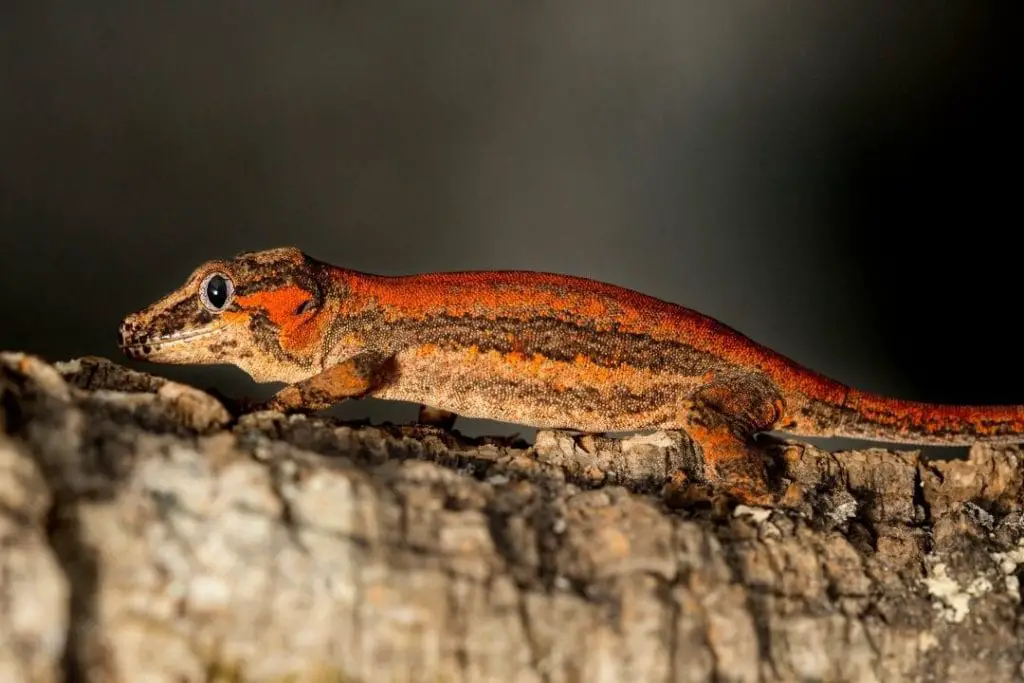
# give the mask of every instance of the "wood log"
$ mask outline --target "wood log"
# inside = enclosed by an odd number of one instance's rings
[[[540,431],[533,444],[510,438],[475,438],[421,425],[365,425],[265,412],[236,417],[210,394],[94,357],[53,364],[13,351],[0,358],[0,681],[501,681],[566,683],[580,681],[1005,681],[1021,679],[1024,648],[1020,578],[1024,560],[1020,449],[974,446],[966,459],[927,462],[918,452],[874,449],[832,453],[791,441],[768,445],[774,477],[791,491],[787,508],[757,509],[694,501],[680,507],[667,504],[659,492],[674,470],[699,477],[700,458],[683,435],[658,433],[615,438]]]

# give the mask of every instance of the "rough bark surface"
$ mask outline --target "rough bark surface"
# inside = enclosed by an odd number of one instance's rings
[[[1024,646],[1020,581],[1024,552],[1020,450],[974,447],[968,460],[924,463],[915,453],[878,450],[830,453],[788,442],[769,446],[775,479],[790,488],[789,509],[769,510],[698,504],[670,509],[657,493],[676,467],[699,476],[700,459],[684,436],[656,434],[617,439],[540,431],[534,445],[503,439],[471,439],[421,426],[359,426],[312,418],[258,412],[237,419],[208,394],[91,357],[52,365],[22,353],[0,355],[0,681],[537,681],[1001,681],[1021,679]]]

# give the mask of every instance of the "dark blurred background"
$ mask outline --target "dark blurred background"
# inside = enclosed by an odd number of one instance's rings
[[[921,400],[983,403],[1024,402],[1024,369],[1018,350],[1021,113],[1020,19],[985,3],[755,3],[612,2],[420,3],[166,1],[85,3],[8,0],[0,11],[0,348],[31,351],[53,360],[89,354],[120,359],[114,340],[119,319],[178,286],[199,262],[248,250],[295,244],[319,259],[378,273],[497,268],[545,269],[606,280],[696,308],[803,363],[860,388]],[[235,395],[266,396],[278,387],[252,384],[239,370],[132,365]],[[343,406],[342,416],[409,421],[413,406],[370,401]],[[528,432],[512,426],[486,424],[475,430]]]

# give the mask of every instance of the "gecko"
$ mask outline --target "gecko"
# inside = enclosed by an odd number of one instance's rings
[[[458,415],[536,427],[596,434],[656,430],[685,432],[702,452],[707,481],[721,483],[730,499],[749,504],[772,503],[764,460],[756,455],[755,440],[760,433],[779,432],[808,437],[844,437],[893,443],[960,446],[976,442],[1017,443],[1024,441],[1024,406],[967,406],[916,402],[858,390],[805,367],[712,318],[677,304],[618,286],[581,277],[529,271],[468,271],[385,276],[359,272],[315,259],[294,246],[239,253],[235,258],[210,260],[196,268],[179,288],[121,321],[118,346],[129,359],[176,364],[234,364],[257,382],[282,382],[285,387],[252,409],[312,413],[348,399],[370,397],[418,403],[422,422],[450,426]]]

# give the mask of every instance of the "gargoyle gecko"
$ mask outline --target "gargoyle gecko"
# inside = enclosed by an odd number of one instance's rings
[[[733,498],[752,504],[769,502],[763,462],[751,450],[756,433],[777,430],[799,436],[842,436],[895,443],[951,445],[1024,441],[1024,406],[954,406],[907,401],[859,391],[810,370],[694,310],[615,286],[573,276],[520,271],[487,271],[378,276],[329,265],[288,247],[241,254],[230,260],[212,260],[198,267],[179,289],[122,321],[118,337],[123,352],[135,359],[174,364],[234,364],[257,380],[289,383],[260,408],[289,412],[322,410],[344,399],[370,396],[420,403],[422,420],[450,424],[456,415],[592,433],[661,429],[685,431],[702,450],[709,479],[725,482]]]

